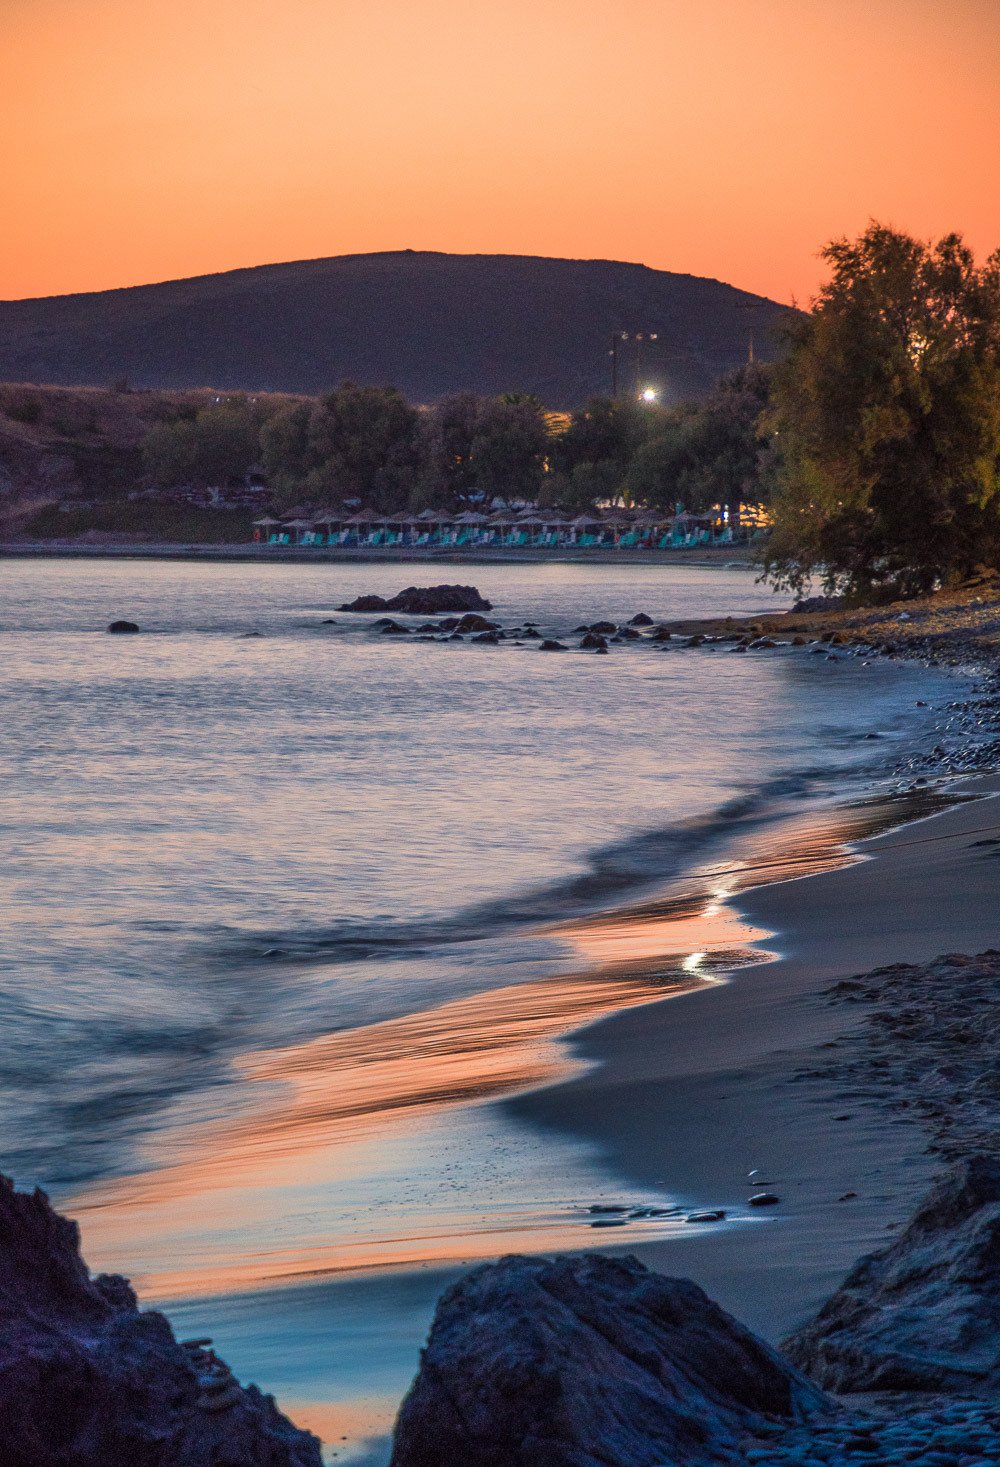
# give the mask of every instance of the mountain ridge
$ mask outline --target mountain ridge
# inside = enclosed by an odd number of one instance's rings
[[[703,395],[719,377],[746,359],[752,317],[756,354],[766,360],[776,355],[779,329],[793,308],[708,277],[661,271],[637,262],[402,250],[273,263],[108,290],[0,302],[0,379],[98,386],[123,376],[142,388],[187,388],[209,384],[224,390],[320,392],[344,378],[395,385],[415,401],[431,401],[461,389],[489,393],[518,389],[535,392],[551,407],[571,407],[610,387],[609,358],[613,332],[645,332],[643,375],[670,401]],[[621,386],[635,386],[634,343],[621,345]]]

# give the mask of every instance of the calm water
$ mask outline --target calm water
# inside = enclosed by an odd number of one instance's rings
[[[901,748],[932,734],[933,711],[914,713],[916,698],[944,699],[949,685],[913,668],[777,652],[743,657],[625,645],[605,657],[540,654],[536,646],[415,643],[376,635],[369,619],[334,611],[363,590],[391,594],[429,568],[10,562],[0,565],[0,895],[6,930],[0,964],[0,1155],[4,1170],[77,1203],[95,1262],[135,1272],[152,1296],[189,1294],[194,1322],[209,1320],[236,1366],[292,1401],[345,1402],[344,1436],[363,1437],[364,1401],[391,1397],[425,1321],[426,1288],[412,1322],[403,1283],[381,1316],[393,1363],[356,1380],[365,1307],[326,1285],[288,1295],[275,1280],[369,1263],[455,1258],[477,1232],[523,1245],[570,1204],[617,1183],[577,1147],[514,1134],[487,1099],[531,1073],[524,1037],[538,1017],[522,1003],[507,1073],[497,1056],[494,994],[545,995],[568,964],[568,948],[546,925],[651,891],[690,868],[723,860],[730,836],[848,785],[868,789]],[[476,582],[506,625],[530,619],[558,635],[597,617],[745,614],[780,605],[742,569],[572,566],[449,567],[447,578]],[[141,623],[141,637],[107,637],[105,624],[122,615]],[[567,1015],[608,1002],[558,989]],[[210,1309],[195,1298],[222,1289],[232,1297]],[[236,1307],[241,1281],[265,1290]],[[87,1222],[88,1198],[112,1202]],[[475,1036],[454,1054],[455,1026]],[[316,1348],[329,1375],[316,1379]]]

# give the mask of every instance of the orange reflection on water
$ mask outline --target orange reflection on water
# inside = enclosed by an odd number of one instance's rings
[[[244,1056],[237,1065],[254,1102],[244,1113],[219,1121],[172,1129],[153,1143],[150,1170],[95,1187],[66,1204],[83,1225],[87,1254],[104,1267],[134,1254],[138,1238],[147,1252],[140,1266],[143,1289],[162,1297],[233,1291],[349,1269],[496,1254],[530,1230],[552,1231],[554,1247],[573,1236],[565,1215],[540,1217],[536,1211],[485,1218],[452,1210],[443,1219],[420,1218],[411,1232],[398,1216],[339,1233],[335,1216],[304,1225],[294,1245],[268,1245],[300,1189],[336,1183],[364,1163],[364,1148],[382,1147],[403,1122],[443,1106],[477,1101],[550,1081],[574,1066],[551,1041],[601,1015],[695,987],[703,978],[663,962],[620,964],[597,972],[556,977],[464,998],[431,1010],[329,1035],[301,1045]],[[236,1251],[231,1244],[235,1233],[244,1241]],[[183,1264],[163,1265],[186,1254]]]
[[[360,1441],[385,1435],[391,1430],[398,1408],[398,1400],[392,1397],[358,1397],[346,1402],[299,1402],[282,1400],[282,1412],[297,1425],[313,1432],[325,1445],[334,1446],[344,1441]]]

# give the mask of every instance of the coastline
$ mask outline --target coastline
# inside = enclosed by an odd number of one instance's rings
[[[647,990],[645,973],[602,975],[592,964],[603,959],[599,947],[588,952],[585,942],[580,969],[593,977],[615,979],[591,1010],[573,998],[560,1016],[544,996],[545,1027],[553,1020],[556,1059],[563,1062],[534,1077],[521,1068],[510,1079],[517,1096],[499,1104],[530,1124],[519,1128],[535,1136],[537,1153],[550,1155],[543,1132],[552,1125],[592,1151],[597,1148],[611,1189],[617,1177],[627,1197],[637,1179],[659,1192],[673,1190],[695,1207],[713,1203],[730,1206],[733,1224],[711,1230],[672,1227],[669,1240],[630,1225],[617,1234],[584,1233],[585,1220],[572,1240],[558,1235],[503,1239],[503,1246],[549,1252],[555,1246],[575,1249],[616,1241],[617,1251],[638,1251],[652,1265],[670,1273],[690,1273],[752,1326],[776,1339],[820,1302],[859,1252],[887,1238],[886,1225],[911,1209],[895,1200],[903,1194],[896,1175],[910,1178],[907,1198],[922,1190],[930,1165],[919,1149],[914,1125],[885,1128],[877,1115],[866,1125],[856,1112],[851,1121],[830,1124],[832,1117],[794,1078],[823,1035],[841,1033],[845,1014],[830,1011],[822,997],[822,967],[806,974],[802,985],[788,987],[783,997],[770,989],[774,977],[798,954],[789,948],[786,935],[831,950],[833,978],[843,977],[852,970],[836,957],[857,914],[841,901],[838,917],[820,938],[814,930],[813,884],[827,879],[817,874],[808,881],[788,879],[788,868],[737,895],[727,895],[723,914],[737,925],[757,933],[763,949],[782,948],[776,963],[761,958],[747,973],[731,976],[720,986],[715,974],[704,973],[711,986],[687,996],[694,1004],[704,995],[718,998],[718,1006],[699,1011],[709,1016],[697,1019],[676,1016],[688,1035],[673,1051],[677,1068],[663,1061],[670,1048],[659,1042],[660,1030],[673,1024],[669,1010],[687,1010],[687,1005],[669,1005]],[[358,1271],[345,1278],[322,1277],[326,1260],[320,1260],[319,1281],[298,1284],[287,1276],[284,1335],[275,1329],[272,1340],[274,1371],[255,1360],[241,1368],[276,1389],[295,1416],[320,1426],[326,1436],[335,1428],[322,1420],[323,1405],[306,1402],[301,1412],[282,1374],[291,1341],[297,1340],[300,1310],[310,1320],[321,1318],[326,1297],[326,1318],[330,1321],[353,1291],[357,1300],[356,1339],[343,1330],[342,1346],[361,1351],[366,1372],[377,1349],[376,1335],[384,1330],[404,1356],[397,1318],[405,1317],[412,1334],[405,1344],[415,1356],[415,1344],[446,1275],[441,1268],[455,1268],[485,1254],[459,1259],[454,1250],[442,1255],[437,1250],[379,1281]],[[305,1106],[299,1108],[307,1124],[314,1097],[322,1103],[315,1117],[325,1126],[332,1111],[319,1087],[310,1093],[313,1075],[321,1079],[343,1046],[335,1041],[332,1055],[323,1044],[277,1056],[274,1052],[254,1077],[265,1084],[298,1085]],[[223,1341],[227,1356],[240,1363],[239,1342],[227,1343],[216,1321],[242,1319],[244,1327],[256,1308],[249,1294],[204,1295],[187,1306],[169,1303],[170,1314],[185,1317],[192,1335],[208,1330]],[[765,1217],[747,1216],[744,1171],[772,1161],[776,1152],[763,1153],[759,1137],[781,1133],[781,1166],[768,1179],[783,1193],[783,1205]],[[858,630],[855,645],[789,649],[775,655],[790,661],[818,649],[845,664],[832,676],[853,684],[858,675],[847,664],[855,657],[871,657],[871,641]],[[880,842],[897,839],[921,845],[935,824],[909,822],[890,834],[867,841],[854,830],[848,844],[879,861],[890,859]],[[669,899],[658,904],[655,899],[605,914],[613,927],[618,917],[632,939],[650,914],[677,928],[677,912],[669,913]],[[441,1051],[438,1037],[428,1028],[429,1056],[433,1059],[431,1082],[419,1095],[430,1095],[433,1102],[442,1073],[447,1081],[445,1103],[460,1102],[450,1110],[450,1116],[472,1113],[477,1108],[454,1091],[453,1078],[437,1067]],[[787,854],[781,833],[760,838],[749,832],[739,853],[749,863],[778,865]],[[327,1413],[330,1422],[340,1421],[357,1439],[387,1403],[383,1400],[345,1414]],[[452,1026],[451,1016],[468,1023],[471,1053],[477,1048],[477,1004],[441,1016],[448,1027],[449,1046],[457,1036],[461,1040],[461,1024]],[[824,1143],[845,1138],[850,1144],[852,1174],[840,1185],[839,1158],[822,1154]],[[947,947],[973,947],[963,924],[951,910],[939,926],[949,934]],[[842,806],[828,799],[820,807],[814,833],[829,836]],[[839,843],[827,838],[825,852],[842,871],[864,870],[870,863],[831,849]],[[570,1121],[531,1110],[568,1092]],[[836,1197],[856,1186],[858,1174],[876,1181],[849,1207],[836,1203]],[[732,1062],[727,1050],[726,1024],[747,1041],[739,1063]],[[732,628],[746,626],[746,639],[754,637],[756,622],[748,618],[727,625],[726,641],[742,651]],[[780,902],[769,908],[763,893],[795,893],[797,904],[790,915]],[[619,1000],[636,979],[635,998],[643,1007],[624,1014]],[[868,892],[868,909],[874,927],[880,920],[882,891]],[[887,940],[867,965],[896,958],[897,949]],[[808,859],[793,870],[796,879],[822,868],[824,861]],[[284,1145],[283,1120],[290,1112],[279,1098],[275,1138]],[[382,1315],[367,1319],[365,1301],[382,1294]],[[402,1026],[399,1036],[408,1055],[415,1044],[413,1026]],[[661,649],[675,657],[689,640],[680,634]],[[923,755],[920,773],[935,774],[945,763]],[[927,659],[919,646],[893,649],[892,655]],[[953,870],[941,871],[941,899],[946,906],[948,882],[958,879]],[[589,936],[601,925],[602,918],[581,921],[574,925]],[[604,1037],[620,1032],[632,1037],[608,1049]],[[814,637],[828,636],[822,617],[809,625]],[[789,1173],[789,1156],[797,1164],[806,1161],[806,1176]],[[257,1129],[251,1116],[245,1128],[251,1153]],[[619,934],[610,933],[604,956],[613,958]],[[339,1370],[340,1352],[327,1356],[327,1373]],[[736,989],[742,993],[742,1019],[733,1019]],[[946,813],[960,816],[983,805],[960,806]],[[504,995],[499,995],[502,1018],[513,1018]],[[613,1196],[613,1193],[578,1193],[577,1200]],[[606,1016],[595,1026],[579,1029],[600,1011]],[[322,1349],[322,1327],[313,1332],[313,1347]],[[688,931],[680,941],[700,946],[700,939]],[[264,1310],[255,1316],[266,1330],[271,1323]],[[192,1194],[182,1185],[180,1201],[189,1206]],[[790,629],[787,617],[775,618],[782,633]],[[940,690],[932,697],[935,709],[945,706]],[[256,1325],[252,1350],[260,1347],[260,1329]],[[487,1029],[497,1022],[483,1007]],[[767,1003],[754,1003],[754,996],[767,991]],[[762,921],[756,915],[758,896],[764,904]],[[887,785],[908,767],[887,774]],[[700,909],[697,901],[688,914],[696,920]],[[749,671],[745,664],[729,664],[731,670]],[[216,1270],[212,1259],[205,1260],[205,1272]],[[261,1306],[268,1304],[265,1293],[255,1295]],[[988,786],[977,787],[977,794],[995,792]],[[582,1109],[571,1098],[585,1095]],[[660,951],[654,948],[651,957],[659,965]],[[364,1382],[355,1397],[364,1402]],[[962,840],[975,838],[963,827]],[[659,983],[662,970],[648,975]],[[730,647],[706,649],[724,654]],[[699,887],[706,902],[712,894]]]
[[[649,551],[598,547],[553,550],[540,547],[467,547],[453,549],[438,547],[341,547],[275,546],[259,544],[192,544],[116,542],[108,541],[91,543],[35,541],[0,541],[0,559],[101,559],[184,560],[214,562],[247,562],[259,564],[324,564],[405,563],[492,565],[545,564],[586,564],[623,566],[686,565],[755,568],[754,551],[746,546],[686,548]]]
[[[690,991],[681,1001],[613,1015],[571,1037],[572,1052],[586,1067],[568,1081],[503,1102],[524,1123],[589,1139],[620,1174],[638,1187],[666,1177],[679,1194],[709,1205],[739,1207],[750,1189],[746,1174],[755,1167],[783,1200],[760,1222],[645,1243],[637,1231],[621,1245],[658,1271],[692,1277],[749,1327],[775,1343],[817,1309],[860,1255],[886,1243],[891,1228],[909,1215],[936,1168],[919,1118],[904,1111],[887,1117],[879,1101],[846,1100],[835,1074],[802,1086],[798,1077],[858,1023],[855,1013],[829,1005],[823,994],[838,980],[894,962],[928,963],[946,951],[974,952],[997,945],[1000,925],[995,913],[995,871],[974,845],[984,828],[1000,830],[1000,776],[982,776],[963,785],[979,798],[857,844],[859,860],[826,873],[751,888],[731,901],[743,921],[774,933],[767,946],[781,949],[775,960],[739,970],[723,985]]]

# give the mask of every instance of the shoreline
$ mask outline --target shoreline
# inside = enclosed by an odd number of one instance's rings
[[[437,547],[344,547],[278,546],[247,544],[94,543],[0,541],[0,559],[71,559],[150,560],[270,564],[422,564],[450,565],[586,564],[626,566],[691,565],[754,569],[754,550],[745,546],[658,550],[619,549],[598,547],[554,550],[538,547],[466,547],[453,549]]]
[[[760,944],[782,954],[686,995],[691,1005],[654,1001],[639,1009],[614,1011],[584,1029],[563,1030],[559,1048],[573,1075],[498,1102],[540,1136],[550,1127],[598,1148],[610,1176],[658,1189],[690,1182],[693,1206],[730,1205],[735,1226],[655,1240],[629,1225],[619,1234],[592,1234],[591,1242],[639,1255],[661,1271],[691,1273],[742,1320],[777,1339],[829,1294],[860,1251],[886,1241],[888,1224],[907,1214],[930,1173],[911,1119],[887,1129],[881,1112],[831,1124],[830,1094],[817,1098],[794,1080],[807,1056],[843,1031],[844,1014],[830,1009],[823,997],[823,962],[830,964],[831,981],[901,955],[884,916],[888,905],[906,913],[907,881],[896,872],[895,887],[905,900],[891,899],[892,882],[874,881],[874,868],[906,860],[905,853],[970,841],[981,799],[916,826],[912,820],[879,837],[850,840],[860,858],[847,854],[833,870],[804,881],[805,871],[747,888],[726,901],[731,918],[765,933]],[[972,937],[949,895],[957,874],[947,863],[938,872],[939,930],[948,941],[923,955],[926,960],[949,947],[989,946]],[[746,1216],[745,1171],[775,1161],[780,1163],[767,1176],[784,1198],[781,1207],[761,1218]],[[439,1272],[426,1262],[385,1283],[385,1295],[398,1300],[407,1288],[438,1291]],[[214,1328],[214,1311],[238,1315],[248,1298],[235,1295],[200,1301],[212,1307],[190,1323],[191,1333]],[[868,898],[830,899],[822,882],[864,871]],[[843,1179],[829,1145],[839,1141],[848,1147],[853,1174]],[[869,643],[859,632],[857,646],[822,651],[838,657],[866,656]],[[864,947],[862,939],[881,942],[876,957],[849,961],[843,954]],[[963,822],[960,832],[914,836],[952,818]],[[328,1279],[329,1298],[342,1298],[359,1279],[356,1273],[342,1284]],[[326,1288],[322,1282],[290,1288],[308,1315],[307,1292]],[[891,655],[930,660],[915,641],[913,648],[894,649]],[[777,1136],[783,1149],[765,1154],[759,1138]],[[835,1200],[849,1189],[862,1192],[849,1206]],[[979,780],[976,791],[985,799],[999,788]],[[842,799],[825,803],[827,815],[845,811]],[[989,889],[979,897],[979,915],[989,912]],[[858,911],[868,915],[870,930],[859,934]],[[286,1387],[276,1387],[286,1404],[295,1398]],[[289,1311],[287,1345],[297,1325]],[[930,906],[921,900],[921,915],[930,920]]]
[[[678,1194],[711,1206],[738,1206],[752,1186],[746,1174],[755,1167],[783,1200],[758,1223],[647,1242],[635,1231],[620,1246],[660,1272],[692,1277],[729,1311],[774,1343],[815,1312],[861,1255],[887,1242],[891,1228],[909,1216],[937,1167],[918,1117],[901,1110],[888,1121],[879,1102],[845,1101],[836,1074],[799,1083],[856,1022],[854,1013],[829,1004],[824,995],[836,981],[894,962],[929,963],[944,952],[984,950],[1000,940],[1000,922],[993,914],[996,874],[972,846],[984,828],[1000,830],[1000,806],[986,814],[1000,790],[1000,776],[988,775],[961,782],[978,797],[856,844],[857,860],[827,872],[750,888],[729,901],[741,920],[774,933],[766,945],[781,950],[776,959],[736,970],[725,984],[689,991],[680,1002],[609,1015],[568,1039],[573,1056],[586,1067],[569,1080],[501,1102],[523,1123],[587,1139],[622,1177],[638,1188],[665,1177]]]

